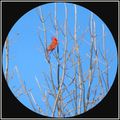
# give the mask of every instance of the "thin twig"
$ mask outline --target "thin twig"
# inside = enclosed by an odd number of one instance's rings
[[[21,86],[25,94],[26,94],[31,105],[34,110],[35,112],[36,110],[34,106],[31,98],[28,91],[27,90],[27,89],[21,76],[17,66],[15,66],[15,69],[17,73]]]
[[[52,109],[48,100],[48,98],[44,93],[42,90],[42,89],[38,80],[36,76],[35,75],[35,80],[42,95],[44,99],[45,97],[45,102],[47,109],[48,107],[51,112],[52,112]]]

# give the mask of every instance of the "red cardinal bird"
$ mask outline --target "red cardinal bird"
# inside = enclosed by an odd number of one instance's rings
[[[57,47],[58,43],[58,41],[56,37],[53,37],[52,40],[51,44],[48,46],[47,50],[47,54],[48,56],[48,52],[52,51]]]

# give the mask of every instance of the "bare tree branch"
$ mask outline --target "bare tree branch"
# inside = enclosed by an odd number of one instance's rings
[[[8,73],[9,61],[9,41],[7,36],[5,44],[6,54],[6,67],[5,74],[6,80],[8,83],[8,77],[9,79]]]
[[[39,89],[40,90],[42,95],[45,100],[46,107],[49,108],[49,109],[52,113],[52,109],[49,102],[47,97],[44,93],[37,78],[35,75],[35,79]],[[48,113],[48,110],[47,111]]]
[[[65,75],[66,63],[66,57],[67,43],[67,7],[65,3],[64,2],[65,8],[65,27],[64,25],[65,33],[65,39],[64,52],[64,61],[63,66],[62,79],[60,83],[60,84],[57,96],[56,95],[56,99],[54,103],[53,109],[52,116],[54,116],[55,111],[58,100],[59,97],[61,93],[61,89],[63,84]]]
[[[82,102],[81,101],[83,100],[84,111],[86,111],[85,106],[85,90],[83,81],[85,81],[83,79],[82,66],[80,57],[79,46],[78,44],[76,32],[77,28],[77,10],[76,5],[74,5],[75,9],[75,20],[74,33],[74,39],[76,51],[78,62],[78,79],[80,84],[80,88],[83,88],[81,89],[83,90],[80,89],[80,95],[79,104],[80,108],[78,112],[80,115],[81,111],[81,106]]]
[[[109,86],[108,77],[108,62],[106,54],[105,41],[105,29],[103,24],[102,28],[104,28],[102,30],[103,34],[102,32],[103,42],[103,46],[104,58],[106,66],[106,79],[107,91],[109,90]]]
[[[22,88],[25,94],[26,94],[31,105],[34,110],[35,112],[36,110],[33,104],[32,100],[28,91],[27,90],[26,85],[25,87],[24,82],[21,76],[17,66],[15,66],[15,69],[17,73],[18,77],[19,80]]]

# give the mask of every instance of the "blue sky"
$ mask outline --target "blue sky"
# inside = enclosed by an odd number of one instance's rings
[[[33,91],[31,91],[35,98],[37,102],[43,111],[42,115],[46,114],[45,115],[51,116],[51,112],[46,113],[46,108],[44,103],[43,102],[42,94],[40,92],[35,80],[35,76],[37,77],[42,88],[45,92],[46,94],[48,90],[46,84],[43,73],[46,73],[46,78],[49,73],[49,67],[45,59],[41,45],[38,35],[38,32],[41,37],[42,40],[44,40],[44,32],[40,30],[42,29],[42,24],[37,13],[39,8],[35,8],[23,15],[15,24],[10,31],[8,35],[9,43],[9,76],[12,76],[11,75],[14,70],[16,64],[18,68],[28,90],[30,89]],[[84,40],[81,39],[81,36],[86,30],[89,26],[89,21],[91,13],[89,10],[80,6],[77,6],[77,37],[80,48],[80,52],[82,63],[83,73],[84,73],[88,70],[89,66],[89,60],[87,56],[87,52],[89,54],[90,47],[89,42],[90,44],[90,36],[89,32],[85,32]],[[113,55],[115,55],[113,60],[110,64],[109,75],[109,82],[110,86],[112,85],[114,80],[117,68],[117,52],[116,47],[113,36],[112,35],[108,28],[99,17],[94,14],[93,13],[93,18],[96,22],[97,48],[99,47],[100,48],[102,52],[102,25],[105,25],[106,41],[107,59],[110,60]],[[54,3],[50,3],[41,6],[42,8],[43,15],[46,20],[45,24],[47,29],[48,29],[47,34],[47,43],[50,44],[51,40],[52,37],[55,36],[55,29],[54,29],[50,19],[50,14],[53,21],[54,19]],[[74,5],[69,3],[67,3],[68,13],[68,24],[69,30],[74,36]],[[62,29],[64,29],[63,24],[64,26],[64,4],[62,3],[57,3],[57,18],[58,22]],[[14,77],[10,81],[8,84],[11,90],[16,97],[17,95],[15,92],[16,89],[21,87],[20,84],[17,74],[14,72]],[[33,110],[32,106],[30,104],[26,95],[22,95],[17,99],[30,109]],[[59,39],[58,37],[60,52],[60,57],[62,57],[64,45],[64,37],[61,32],[60,34],[59,32]],[[68,51],[70,51],[72,47],[73,43],[73,41],[70,36],[69,34],[68,36]],[[70,62],[67,66],[69,69],[67,72],[72,76],[73,76],[73,70],[74,69],[70,68],[71,64]],[[3,69],[5,73],[5,67],[6,63],[5,62],[5,49],[4,47],[3,54]],[[103,60],[100,54],[99,53],[100,62],[101,60],[100,67],[102,71],[106,67],[102,64]],[[51,62],[52,62],[54,66],[57,62],[54,57],[53,54],[50,54]],[[53,69],[54,81],[57,85],[55,65],[55,68]],[[52,107],[54,100],[52,97],[49,97],[50,103]],[[95,77],[92,87],[96,85],[98,79]],[[74,85],[73,85],[67,89],[72,90],[74,89]],[[65,82],[67,84],[69,84],[70,80],[69,81],[66,77]],[[68,108],[72,110],[72,105],[70,104]],[[85,85],[87,90],[88,83],[86,81]],[[63,96],[68,93],[64,92]],[[75,115],[73,112],[70,116]],[[66,101],[70,99],[68,98],[67,97]],[[85,43],[87,42],[88,44]],[[105,89],[105,84],[104,87]]]

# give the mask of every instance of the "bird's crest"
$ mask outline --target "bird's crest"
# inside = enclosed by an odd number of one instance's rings
[[[52,37],[52,41],[57,41],[57,38],[56,37]]]

